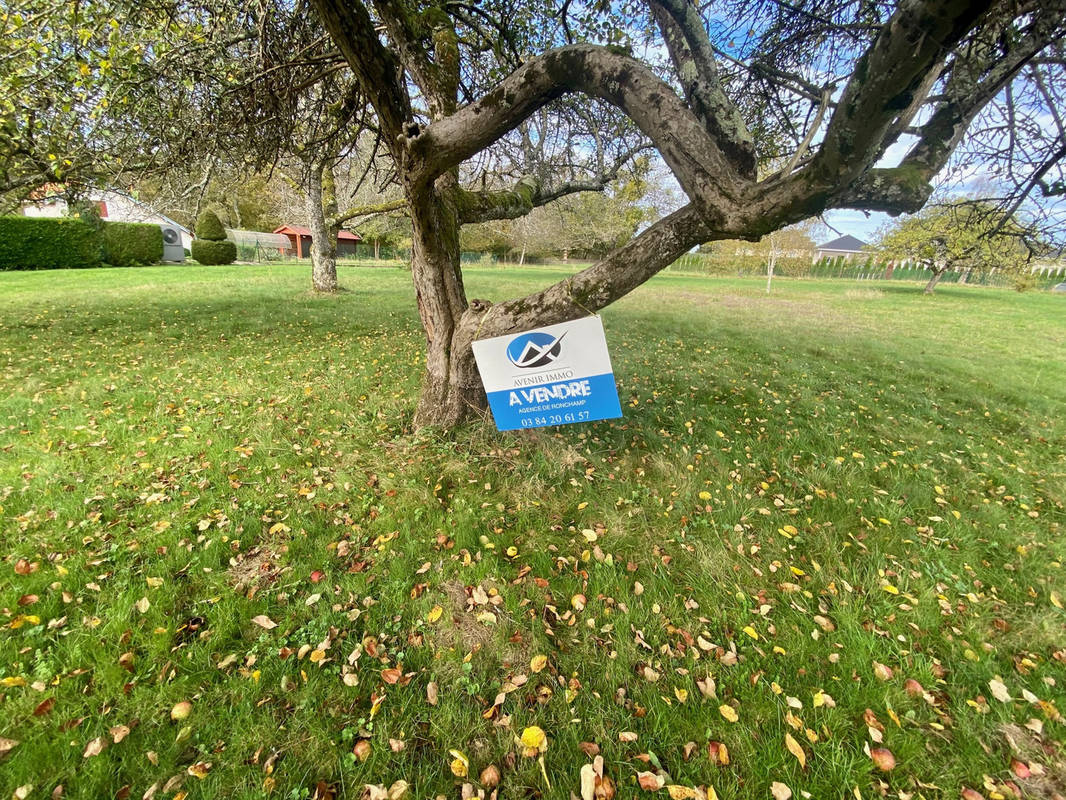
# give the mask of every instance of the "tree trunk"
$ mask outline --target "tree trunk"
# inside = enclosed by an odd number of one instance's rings
[[[422,390],[414,420],[416,428],[431,425],[452,427],[486,412],[487,400],[470,346],[478,332],[479,323],[487,305],[477,300],[471,305],[467,302],[460,267],[459,228],[455,199],[457,182],[452,172],[438,178],[434,186],[408,188],[408,195],[412,228],[412,272],[418,309],[427,338],[427,358]]]
[[[934,269],[931,277],[924,289],[924,294],[932,294],[935,288],[935,287],[946,270],[938,270]]]
[[[307,215],[311,232],[312,286],[315,291],[329,293],[337,291],[338,285],[336,266],[338,227],[331,217],[335,216],[336,212],[335,192],[333,188],[332,170],[328,166],[324,169],[313,170],[308,188],[307,201]]]

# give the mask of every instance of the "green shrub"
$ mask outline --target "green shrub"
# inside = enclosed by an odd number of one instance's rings
[[[136,264],[155,264],[163,259],[163,245],[162,230],[158,224],[129,223],[119,222],[105,222],[102,231],[104,256],[105,262],[115,266],[130,266]]]
[[[204,211],[199,215],[195,228],[195,234],[196,238],[212,241],[221,241],[226,239],[225,230],[219,218],[214,212],[208,211]]]
[[[220,265],[233,263],[237,256],[237,249],[235,243],[226,240],[225,230],[217,215],[210,211],[204,211],[199,216],[196,224],[195,233],[197,238],[193,240],[191,252],[193,258],[201,264],[208,265]]]
[[[101,244],[99,235],[92,225],[81,219],[73,218],[39,218],[16,216],[0,216],[0,270],[24,270],[98,267],[101,262]]]
[[[202,265],[217,265],[230,264],[235,261],[237,253],[236,243],[227,240],[215,241],[197,238],[193,240],[191,252],[193,258]]]

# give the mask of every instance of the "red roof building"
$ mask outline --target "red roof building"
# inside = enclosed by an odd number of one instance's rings
[[[312,238],[311,232],[309,228],[301,226],[285,224],[275,229],[273,233],[286,235],[291,243],[291,248],[295,251],[297,258],[309,257]],[[360,236],[341,229],[338,234],[338,255],[356,255],[356,244],[362,240]]]

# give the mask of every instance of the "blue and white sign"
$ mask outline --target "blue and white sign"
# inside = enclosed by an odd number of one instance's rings
[[[601,320],[598,315],[517,334],[472,342],[473,351],[497,427],[502,431],[582,422],[621,417],[621,409]]]

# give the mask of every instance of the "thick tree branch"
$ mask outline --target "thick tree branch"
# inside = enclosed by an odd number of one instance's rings
[[[871,46],[860,58],[831,119],[822,146],[810,165],[799,173],[805,180],[822,184],[827,190],[840,185],[848,186],[872,164],[870,157],[876,157],[893,123],[914,106],[931,70],[944,61],[950,50],[992,4],[989,0],[974,2],[961,0],[905,0],[884,27]]]
[[[735,207],[745,181],[676,93],[643,65],[633,59],[594,45],[576,45],[559,48],[529,60],[480,100],[431,125],[408,142],[411,165],[419,181],[426,182],[487,147],[553,99],[572,91],[600,98],[623,110],[655,145],[693,202],[711,219],[720,218],[724,209]]]
[[[374,5],[400,55],[402,62],[409,68],[416,83],[427,100],[431,117],[437,119],[455,110],[459,77],[458,40],[451,19],[442,12],[422,12],[419,16],[411,12],[399,0],[374,0]],[[432,38],[434,58],[429,58],[429,52],[422,44],[422,38]]]
[[[486,310],[484,301],[477,301],[483,314],[479,325],[479,338],[500,335],[534,326],[548,325],[578,318],[601,309],[635,289],[696,245],[714,238],[716,234],[703,222],[701,213],[691,204],[659,221],[602,260],[586,269],[543,290],[522,298],[493,305]]]
[[[945,166],[969,127],[980,112],[1047,44],[1054,34],[1062,28],[1066,5],[1062,0],[1053,0],[1039,10],[1028,32],[1012,49],[1010,53],[987,71],[983,78],[975,84],[967,80],[963,86],[957,85],[961,78],[949,81],[944,99],[927,122],[920,126],[920,139],[907,155],[902,164],[923,170],[929,180]]]
[[[410,102],[405,88],[401,82],[402,71],[393,56],[379,40],[372,21],[362,2],[347,2],[343,0],[311,0],[331,36],[357,77],[364,93],[370,100],[376,111],[390,148],[395,151],[397,138],[403,134],[405,126],[412,117]]]
[[[535,176],[523,176],[510,189],[475,191],[459,189],[458,213],[460,224],[466,224],[519,218],[542,206],[568,195],[584,192],[602,192],[612,181],[616,180],[622,167],[641,151],[652,147],[647,143],[631,148],[614,160],[610,168],[586,179],[567,181],[547,187]]]
[[[755,178],[756,158],[754,142],[739,111],[723,90],[718,76],[715,54],[699,11],[691,0],[652,0],[649,4],[662,33],[686,97],[699,119],[740,173],[746,177]]]
[[[405,209],[407,204],[405,199],[384,202],[351,207],[337,214],[331,218],[331,222],[337,226],[341,226],[346,222],[358,217],[372,216],[393,211]]]

